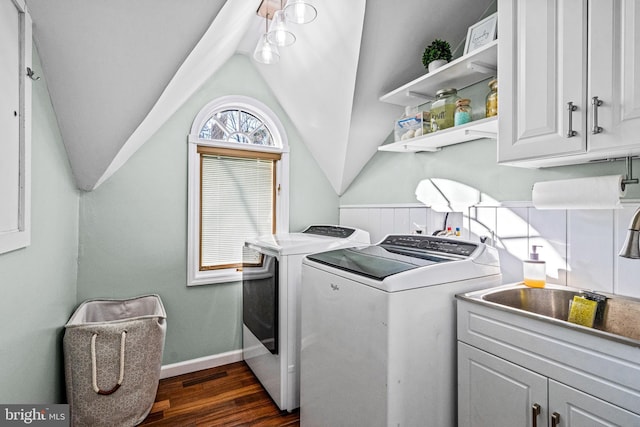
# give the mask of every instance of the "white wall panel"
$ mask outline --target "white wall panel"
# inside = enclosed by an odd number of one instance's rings
[[[394,226],[393,233],[404,234],[410,234],[412,230],[411,220],[410,215],[410,208],[396,208],[394,211]]]
[[[381,213],[382,209],[374,208],[368,208],[367,211],[367,226],[365,229],[369,231],[371,240],[372,242],[376,242],[380,239],[380,235],[383,233],[382,230]]]
[[[378,243],[383,237],[390,233],[394,232],[395,217],[395,213],[396,209],[392,208],[380,208],[381,213],[381,217],[379,235],[374,239],[372,235],[372,242]]]
[[[423,208],[410,208],[409,212],[411,231],[413,233],[417,232],[417,230],[421,230],[425,234],[428,226],[428,213],[429,209],[425,207]]]

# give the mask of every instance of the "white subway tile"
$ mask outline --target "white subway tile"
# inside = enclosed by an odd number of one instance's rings
[[[529,239],[528,246],[530,252],[533,245],[543,246],[538,249],[540,259],[546,261],[547,277],[548,282],[563,285],[567,284],[567,210],[540,210],[533,208],[529,208],[528,218],[529,220]]]
[[[597,290],[608,292],[613,292],[614,273],[614,248],[612,231],[614,215],[612,210],[569,210],[567,216],[567,234],[568,238],[567,245],[567,285],[574,287]]]
[[[508,283],[522,281],[522,260],[528,259],[528,235],[527,208],[512,208],[500,207],[496,209],[496,246],[498,249],[503,277],[503,282]]]
[[[469,240],[476,240],[482,237],[488,237],[487,243],[493,245],[495,244],[494,240],[496,233],[496,207],[472,207],[469,211]]]

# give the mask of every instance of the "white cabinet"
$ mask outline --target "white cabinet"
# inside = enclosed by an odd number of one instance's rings
[[[565,427],[608,426],[614,425],[625,426],[640,426],[640,416],[512,363],[459,341],[458,347],[459,373],[459,427],[561,426]]]
[[[31,66],[32,44],[32,35],[31,20],[24,0],[0,0],[0,95],[0,128],[2,132],[2,140],[0,144],[0,254],[30,245],[30,187],[31,129],[31,81],[27,76],[27,71]]]
[[[567,426],[581,427],[604,426],[640,426],[640,343],[590,333],[589,328],[562,326],[561,321],[546,321],[465,299],[459,296],[457,302],[458,372],[458,427]]]
[[[636,0],[498,0],[500,45],[498,58],[500,105],[498,149],[498,162],[534,167],[581,163],[593,160],[640,154],[640,142],[637,137],[640,127],[640,5]]]
[[[533,405],[538,405],[540,414],[535,416],[544,416],[546,412],[547,390],[547,378],[463,343],[458,342],[458,378],[459,392],[458,409],[458,427],[469,427],[530,426],[527,420],[531,419]]]

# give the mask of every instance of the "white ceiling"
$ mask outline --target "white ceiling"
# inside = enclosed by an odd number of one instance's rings
[[[34,22],[34,37],[64,142],[78,187],[90,191],[108,179],[234,52],[251,55],[265,22],[255,14],[261,0],[26,0]],[[297,44],[282,49],[280,62],[272,67],[254,63],[298,129],[305,143],[338,194],[342,194],[391,132],[394,119],[401,114],[403,108],[378,102],[381,95],[423,74],[422,51],[434,38],[446,39],[455,48],[465,37],[468,26],[478,21],[493,0],[402,0],[398,1],[366,0],[332,1],[311,0],[318,10],[318,18],[311,24],[296,26]]]

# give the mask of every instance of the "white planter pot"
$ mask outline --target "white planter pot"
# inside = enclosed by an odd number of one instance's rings
[[[428,71],[431,72],[432,72],[439,68],[448,63],[448,61],[440,59],[441,60],[435,60],[429,63],[428,66]]]

